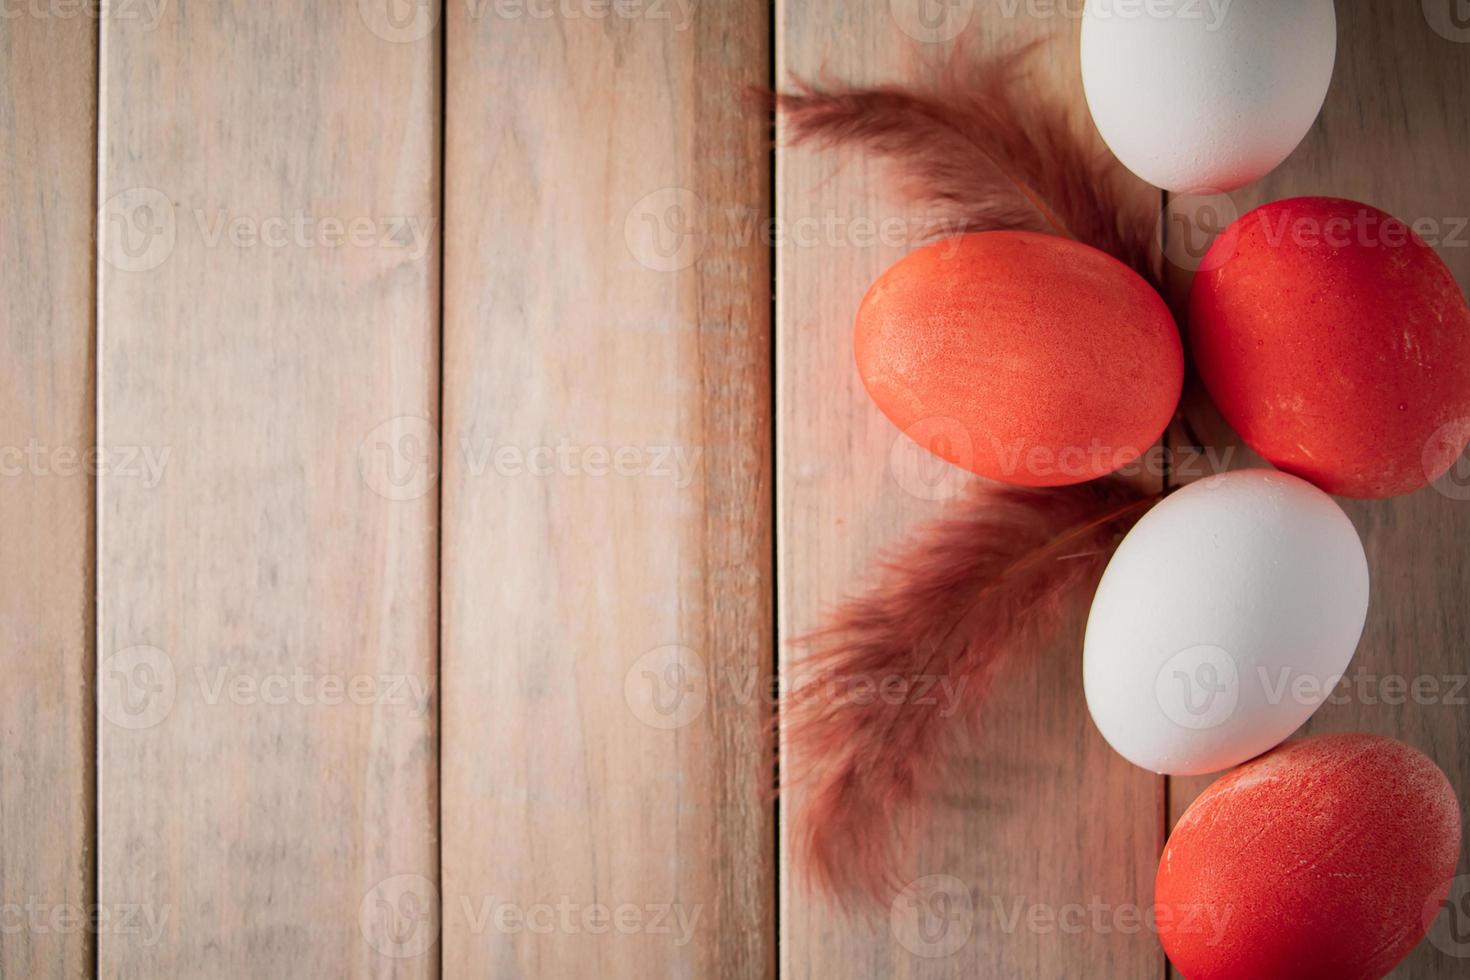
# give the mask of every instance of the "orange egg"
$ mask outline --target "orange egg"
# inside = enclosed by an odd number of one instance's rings
[[[1366,204],[1334,198],[1295,198],[1266,205],[1247,213],[1214,242],[1191,289],[1190,330],[1194,360],[1216,406],[1249,446],[1277,467],[1304,478],[1332,494],[1363,498],[1389,497],[1415,491],[1446,473],[1470,442],[1470,309],[1446,263],[1402,221]]]
[[[880,409],[899,427],[942,458],[982,476],[1012,484],[1036,486],[1070,485],[1105,475],[1136,459],[1156,442],[1175,410],[1182,385],[1183,359],[1177,328],[1164,302],[1142,277],[1108,254],[1068,239],[1031,232],[979,232],[936,242],[901,259],[875,282],[861,304],[855,330],[855,356],[864,385]]]
[[[1388,974],[1420,940],[1450,889],[1460,851],[1461,821],[1456,792],[1436,764],[1414,748],[1386,737],[1336,733],[1288,743],[1230,772],[1205,790],[1184,813],[1163,850],[1155,886],[1156,912],[1163,947],[1180,974],[1194,980],[1374,980]]]

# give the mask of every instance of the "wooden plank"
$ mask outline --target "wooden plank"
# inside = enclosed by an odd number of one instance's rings
[[[8,557],[0,566],[0,671],[7,685],[0,720],[5,741],[0,763],[0,976],[81,977],[92,971],[92,935],[82,924],[94,899],[92,883],[93,789],[92,614],[94,426],[92,228],[95,185],[96,23],[85,17],[16,16],[0,21],[0,161],[0,212],[6,217],[0,247],[0,550]]]
[[[759,3],[562,5],[547,19],[504,4],[449,7],[446,156],[444,608],[444,963],[446,977],[762,977],[774,973],[774,839],[764,736],[771,712],[772,602],[769,250],[760,225],[769,210],[769,146],[761,119],[740,107],[739,91],[768,77],[767,13]]]
[[[1338,4],[1339,50],[1332,88],[1316,125],[1291,159],[1263,180],[1222,199],[1170,204],[1199,228],[1213,227],[1262,203],[1300,195],[1333,195],[1363,201],[1396,215],[1427,234],[1464,289],[1470,289],[1470,185],[1464,180],[1464,162],[1470,155],[1470,123],[1462,104],[1470,85],[1470,33],[1451,20],[1450,5]],[[1465,606],[1468,573],[1463,544],[1470,536],[1470,462],[1464,461],[1434,487],[1392,501],[1342,501],[1363,537],[1373,580],[1367,627],[1345,683],[1308,723],[1303,732],[1362,731],[1394,736],[1427,752],[1459,790],[1462,811],[1470,812],[1470,738],[1465,727],[1464,651],[1470,643],[1470,609]],[[1391,975],[1398,980],[1422,980],[1460,974],[1470,949],[1451,940],[1447,912],[1432,935]],[[1195,435],[1174,430],[1178,444],[1205,443],[1220,452],[1235,448],[1231,466],[1262,465],[1258,457],[1243,448],[1205,399],[1194,404]],[[1170,780],[1170,827],[1212,779],[1204,777]],[[1199,247],[1179,253],[1184,267],[1175,270],[1176,294],[1185,296],[1189,274],[1187,255]],[[1460,879],[1455,899],[1470,893],[1470,879]],[[1462,936],[1470,903],[1458,904]],[[1201,220],[1202,204],[1219,216]],[[1197,247],[1207,242],[1208,233],[1196,232]]]
[[[1106,746],[1088,718],[1081,686],[1081,615],[1046,658],[1006,671],[990,703],[986,737],[925,823],[915,869],[923,904],[900,899],[875,928],[845,918],[801,887],[799,870],[782,859],[782,975],[790,978],[1151,976],[1164,969],[1158,942],[1135,916],[1150,904],[1163,818],[1162,780],[1129,765]],[[817,625],[823,610],[859,586],[875,555],[960,491],[965,477],[934,462],[904,439],[869,401],[852,366],[851,327],[860,298],[878,273],[919,244],[931,218],[899,210],[883,188],[882,168],[858,157],[841,164],[818,152],[778,149],[778,212],[783,228],[826,228],[819,241],[778,249],[779,565],[780,634],[784,641]],[[779,6],[778,74],[866,83],[920,79],[959,46],[967,57],[1033,37],[1054,37],[1042,54],[1046,74],[1084,110],[1076,61],[1077,19],[1004,15],[1003,6],[963,3],[944,6],[899,0],[891,4],[786,3]],[[913,233],[879,236],[870,229],[894,215],[907,219]],[[782,644],[789,676],[797,652]],[[1156,201],[1158,192],[1139,184],[1136,192]],[[799,800],[783,803],[783,821]]]
[[[429,464],[437,406],[439,51],[434,5],[417,7],[422,23],[385,19],[378,5],[345,0],[303,5],[290,0],[221,4],[184,1],[164,5],[155,21],[110,16],[101,23],[100,436],[109,453],[140,447],[152,467],[140,477],[114,470],[99,478],[99,889],[103,906],[136,905],[149,930],[100,936],[100,975],[107,976],[429,976],[437,971],[433,890],[437,881],[435,675],[437,498]]]

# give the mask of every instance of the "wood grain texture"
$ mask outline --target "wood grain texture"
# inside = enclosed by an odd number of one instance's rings
[[[446,179],[444,601],[444,974],[449,977],[764,977],[774,973],[774,838],[765,735],[772,709],[771,443],[768,142],[763,121],[740,105],[741,89],[767,79],[767,14],[759,3],[564,5],[547,18],[489,4],[452,5],[448,23]]]
[[[0,211],[5,221],[0,240],[0,553],[0,671],[6,691],[0,710],[0,893],[0,977],[82,977],[91,974],[93,937],[80,925],[92,895],[93,779],[92,640],[93,482],[87,454],[94,446],[92,222],[95,185],[96,23],[86,18],[19,16],[0,21],[0,161]]]
[[[1195,225],[1195,256],[1221,222],[1265,202],[1301,195],[1327,195],[1359,200],[1394,214],[1426,234],[1464,289],[1470,286],[1470,187],[1463,174],[1470,155],[1470,121],[1464,110],[1470,79],[1470,30],[1452,30],[1448,3],[1432,23],[1419,4],[1375,4],[1338,3],[1339,47],[1333,82],[1320,118],[1297,151],[1276,172],[1222,200],[1171,204]],[[1470,461],[1465,461],[1433,487],[1390,501],[1341,501],[1363,537],[1372,579],[1369,620],[1345,682],[1303,728],[1303,733],[1361,731],[1393,736],[1423,750],[1439,764],[1459,791],[1462,811],[1470,814],[1470,738],[1467,734],[1466,648],[1470,645],[1470,610],[1464,601],[1470,586],[1464,543],[1470,536]],[[1426,980],[1462,975],[1467,951],[1443,940],[1450,915],[1458,914],[1461,933],[1470,925],[1470,903],[1462,902],[1392,975],[1397,980]],[[1171,436],[1180,445],[1206,444],[1220,454],[1232,450],[1231,468],[1263,464],[1242,446],[1204,398],[1191,407],[1193,433],[1176,428]],[[1170,826],[1212,779],[1204,777],[1170,780]],[[1175,294],[1185,296],[1190,276],[1187,263],[1175,271]],[[1454,893],[1458,901],[1467,891],[1464,883]]]
[[[157,18],[104,18],[101,44],[100,439],[110,455],[140,449],[141,470],[112,470],[99,479],[99,892],[104,907],[135,907],[135,929],[105,929],[100,938],[101,976],[428,976],[437,972],[431,897],[437,877],[435,675],[437,491],[426,464],[438,402],[438,37],[357,1],[215,3],[181,0],[163,6]]]
[[[1003,673],[988,709],[987,734],[924,821],[912,873],[921,904],[903,898],[868,922],[848,920],[803,887],[800,869],[790,865],[790,815],[800,798],[783,802],[782,975],[791,978],[870,977],[1145,977],[1163,971],[1163,952],[1135,915],[1151,902],[1151,884],[1162,833],[1162,780],[1132,767],[1109,749],[1090,723],[1081,688],[1081,611],[1042,662],[1017,664]],[[822,228],[816,236],[790,238],[778,251],[779,558],[780,634],[784,642],[818,625],[823,609],[860,587],[874,557],[960,490],[966,477],[916,450],[870,403],[853,368],[850,332],[859,301],[873,278],[933,231],[931,216],[901,210],[883,188],[883,167],[866,159],[779,148],[777,218],[784,229]],[[778,75],[867,83],[919,80],[958,46],[968,57],[1035,37],[1052,38],[1041,54],[1044,78],[1083,111],[1076,61],[1076,18],[1027,16],[1027,5],[789,2],[779,6]],[[800,653],[783,642],[784,669],[789,677]],[[1157,192],[1140,184],[1137,193],[1157,202]],[[903,227],[875,233],[896,216]]]

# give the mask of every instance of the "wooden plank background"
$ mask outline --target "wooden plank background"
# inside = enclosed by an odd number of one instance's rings
[[[354,1],[257,0],[241,4],[168,3],[155,21],[106,17],[101,23],[100,228],[98,279],[100,441],[113,452],[135,445],[165,461],[157,478],[108,472],[98,480],[99,899],[104,907],[138,906],[162,930],[104,931],[99,938],[101,976],[428,976],[438,973],[429,922],[418,921],[438,881],[436,706],[431,697],[436,674],[437,495],[423,458],[438,412],[439,48],[431,28],[414,40],[412,24],[376,20]]]
[[[771,973],[775,945],[770,763],[764,744],[772,653],[770,255],[758,228],[769,209],[766,125],[738,102],[741,89],[766,81],[767,15],[758,3],[632,5],[628,19],[499,17],[458,4],[449,8],[446,182],[444,583],[444,961],[446,977],[759,977]]]
[[[0,596],[0,671],[7,695],[0,703],[0,851],[0,977],[81,977],[92,969],[92,936],[77,919],[93,901],[94,734],[92,705],[93,483],[87,452],[94,445],[92,236],[96,135],[96,23],[86,20],[18,18],[0,25],[0,77],[6,94],[0,102],[0,277]],[[17,932],[17,922],[40,923]]]
[[[0,656],[11,696],[0,711],[0,976],[1156,977],[1168,971],[1156,938],[1128,923],[1148,903],[1163,834],[1207,780],[1163,780],[1126,765],[1095,734],[1080,694],[1080,616],[1048,655],[1001,678],[988,731],[925,824],[911,892],[871,922],[846,917],[809,895],[787,858],[791,801],[769,802],[771,691],[793,676],[795,637],[861,582],[873,556],[960,491],[964,476],[928,459],[873,409],[851,368],[850,323],[870,280],[934,231],[931,216],[897,206],[875,161],[784,148],[738,98],[741,89],[800,76],[862,82],[921,80],[957,51],[972,55],[1040,36],[1046,82],[1081,108],[1074,5],[922,0],[596,3],[172,0],[66,15],[43,4],[0,20],[0,198],[10,223],[0,238],[0,545]],[[1264,201],[1306,192],[1355,196],[1428,226],[1463,286],[1469,285],[1470,32],[1434,5],[1342,3],[1338,68],[1323,117],[1286,166],[1228,200],[1170,201],[1176,296],[1214,223]],[[1463,701],[1452,694],[1470,632],[1461,542],[1470,531],[1469,467],[1429,491],[1388,503],[1349,503],[1374,569],[1373,609],[1353,673],[1380,695],[1387,676],[1437,678],[1442,697],[1428,704],[1359,697],[1323,708],[1309,729],[1383,731],[1420,746],[1470,791]],[[1421,945],[1395,978],[1453,977],[1465,962],[1441,939]],[[1207,405],[1194,405],[1170,444],[1233,444]],[[1028,925],[1079,907],[1104,909],[1104,929]]]

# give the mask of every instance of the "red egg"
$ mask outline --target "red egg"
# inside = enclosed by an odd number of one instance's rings
[[[1104,475],[1135,459],[1155,443],[1175,410],[1182,383],[1182,349],[1176,326],[1161,297],[1140,276],[1108,254],[1068,239],[1023,232],[984,232],[943,240],[910,254],[885,272],[868,291],[857,317],[854,349],[861,378],[880,409],[898,426],[939,456],[985,477],[1014,484],[1040,486],[1075,484]]]
[[[1213,243],[1194,282],[1190,302],[1191,354],[1218,409],[1248,445],[1270,462],[1335,494],[1370,499],[1415,491],[1445,473],[1470,441],[1470,308],[1446,265],[1406,224],[1375,208],[1339,198],[1300,198],[1270,203],[1243,216]]]
[[[1457,797],[1443,773],[1419,751],[1386,737],[1350,734],[1320,736],[1286,744],[1236,769],[1211,785],[1185,812],[1165,846],[1156,880],[1155,894],[1160,936],[1170,960],[1188,980],[1376,980],[1386,975],[1419,942],[1426,930],[1425,909],[1435,909],[1448,892],[1458,860],[1461,826]]]

